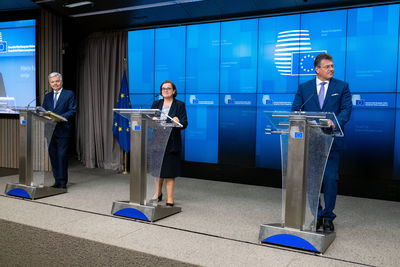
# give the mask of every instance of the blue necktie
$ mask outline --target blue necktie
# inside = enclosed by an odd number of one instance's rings
[[[55,108],[56,107],[57,99],[58,92],[54,92],[54,99],[53,100],[54,104],[53,108]]]
[[[326,82],[321,82],[321,85],[320,90],[318,96],[320,107],[322,109],[324,101],[325,90],[324,86]]]

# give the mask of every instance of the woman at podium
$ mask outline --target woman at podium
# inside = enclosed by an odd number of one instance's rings
[[[160,177],[155,179],[155,193],[151,201],[161,201],[163,197],[162,188],[164,180],[166,181],[167,197],[166,206],[174,206],[174,196],[173,198],[174,191],[175,177],[180,176],[181,162],[181,152],[182,148],[181,131],[186,128],[188,124],[185,103],[176,99],[177,91],[175,84],[171,81],[167,80],[160,85],[160,95],[164,98],[159,100],[154,101],[152,105],[152,109],[160,109],[164,114],[168,114],[167,123],[180,123],[183,127],[173,127],[166,147],[161,168]]]

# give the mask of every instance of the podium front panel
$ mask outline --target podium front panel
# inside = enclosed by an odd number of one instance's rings
[[[314,121],[307,121],[308,126],[301,129],[297,126],[291,126],[288,132],[284,131],[281,134],[281,149],[282,171],[282,223],[289,227],[310,231],[315,229],[317,216],[319,199],[323,176],[333,140],[331,133],[322,128],[313,126]],[[299,139],[303,148],[302,152],[293,150]],[[290,162],[288,167],[288,161]]]
[[[51,170],[48,159],[48,149],[56,124],[54,121],[45,118],[29,110],[25,111],[20,109],[20,118],[19,122],[20,128],[20,140],[19,149],[20,153],[19,164],[20,172],[19,183],[23,185],[40,187],[44,185],[45,179],[53,177],[49,170]]]
[[[168,141],[173,127],[170,125],[162,123],[152,123],[149,125],[148,132],[147,163],[147,184],[146,203],[149,203],[150,199],[151,199],[155,192],[155,178],[159,178],[160,176],[165,152]],[[164,187],[164,195],[166,198],[166,191]]]
[[[306,180],[307,187],[306,188],[306,206],[304,224],[302,229],[311,231],[312,229],[316,227],[316,223],[318,208],[319,199],[322,183],[327,161],[333,141],[333,137],[325,132],[321,128],[315,127],[310,127],[309,130],[308,162]]]

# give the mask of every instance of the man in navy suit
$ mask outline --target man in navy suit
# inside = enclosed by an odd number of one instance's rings
[[[71,135],[71,121],[76,111],[77,106],[74,94],[72,91],[63,89],[62,74],[53,71],[48,77],[50,85],[54,91],[46,94],[44,100],[42,107],[47,110],[55,113],[64,117],[69,121],[65,122],[58,122],[52,136],[48,150],[53,171],[53,175],[55,179],[54,188],[66,188],[68,181],[68,166],[67,151],[69,138]]]
[[[333,58],[329,55],[325,53],[317,56],[314,62],[314,68],[317,75],[315,79],[311,80],[300,85],[292,105],[292,111],[323,112],[334,112],[341,128],[349,121],[352,108],[351,95],[348,84],[340,80],[333,78],[334,71]],[[336,199],[338,188],[337,181],[339,178],[338,172],[340,160],[340,153],[344,148],[344,142],[343,138],[335,137],[326,166],[322,184],[324,195],[325,209],[319,203],[317,225],[317,230],[323,226],[324,231],[329,232],[334,231],[333,221],[336,216],[333,211],[335,207]],[[333,122],[329,121],[330,127],[335,127]]]

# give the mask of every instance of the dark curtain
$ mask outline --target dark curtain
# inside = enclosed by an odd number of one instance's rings
[[[87,167],[92,168],[98,167],[106,169],[121,170],[123,166],[123,151],[114,137],[112,132],[113,116],[112,110],[116,104],[124,69],[125,61],[127,58],[127,32],[118,32],[114,33],[96,33],[89,36],[84,42],[82,46],[78,66],[78,86],[77,95],[78,107],[76,125],[76,148],[79,160]]]

